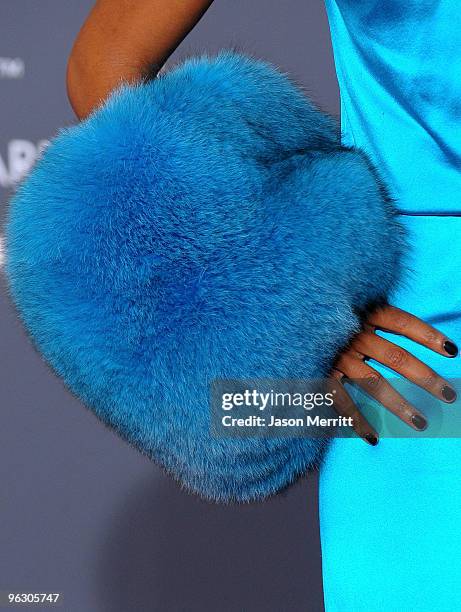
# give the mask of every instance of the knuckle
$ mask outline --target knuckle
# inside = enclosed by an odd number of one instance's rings
[[[377,372],[373,372],[368,374],[367,375],[364,379],[365,384],[367,388],[375,390],[375,391],[381,388],[383,381],[383,379],[381,375]]]
[[[386,358],[392,366],[397,367],[401,367],[406,363],[407,359],[407,353],[403,350],[394,346],[386,351]]]
[[[435,344],[439,339],[439,333],[432,329],[426,329],[423,334],[423,337],[426,342],[430,344]]]
[[[421,379],[421,384],[424,388],[433,389],[437,388],[440,384],[440,378],[434,373],[429,373]]]
[[[403,398],[397,402],[397,408],[398,414],[402,415],[405,419],[409,421],[414,414],[414,410],[412,406]]]
[[[397,312],[397,313],[393,315],[393,322],[396,329],[396,330],[401,331],[405,331],[409,327],[411,322],[411,318],[405,313],[401,312]]]
[[[349,354],[344,354],[340,355],[334,367],[344,375],[348,377],[353,377],[356,370],[360,362],[356,359],[354,357],[352,353],[347,353]]]

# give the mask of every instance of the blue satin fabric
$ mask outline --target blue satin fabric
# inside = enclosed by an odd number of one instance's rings
[[[460,6],[458,0],[326,0],[341,96],[344,140],[367,150],[390,186],[400,208],[406,212],[461,212],[461,26]]]
[[[408,231],[410,246],[403,285],[391,295],[391,302],[429,321],[460,346],[461,340],[461,215],[461,127],[461,35],[459,5],[453,0],[335,0],[326,0],[342,102],[342,124],[345,142],[361,147],[370,154],[391,187]],[[376,448],[356,439],[335,439],[322,467],[320,485],[320,516],[325,602],[326,612],[357,612],[375,610],[394,612],[410,609],[420,612],[452,612],[461,606],[461,439],[444,436],[461,429],[461,399],[452,405],[432,401],[423,391],[410,395],[419,409],[430,417],[435,437],[383,438]],[[455,384],[460,397],[461,359],[447,359],[403,338],[382,334],[410,351]],[[374,405],[371,412],[392,427],[397,426],[382,407]],[[388,369],[371,363],[388,378],[394,377]]]

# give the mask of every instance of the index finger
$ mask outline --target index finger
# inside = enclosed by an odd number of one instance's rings
[[[423,321],[416,316],[394,306],[388,306],[378,309],[371,313],[367,319],[367,323],[378,329],[400,335],[408,338],[446,357],[456,357],[458,354],[458,349],[455,343],[438,330]]]

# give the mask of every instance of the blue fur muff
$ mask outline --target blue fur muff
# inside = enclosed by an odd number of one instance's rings
[[[210,434],[209,385],[214,378],[318,378],[327,375],[335,356],[358,326],[358,311],[384,298],[396,280],[403,240],[391,204],[364,154],[341,146],[336,124],[313,106],[301,91],[271,65],[226,51],[214,57],[194,58],[161,77],[141,85],[123,87],[86,120],[59,133],[13,199],[7,225],[7,273],[14,302],[37,348],[70,389],[104,421],[188,488],[210,499],[246,501],[271,495],[317,463],[326,444],[324,439],[294,438],[219,439]]]

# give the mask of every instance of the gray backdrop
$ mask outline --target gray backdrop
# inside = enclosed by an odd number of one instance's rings
[[[64,389],[30,345],[7,298],[3,278],[0,273],[0,394],[1,416],[0,439],[0,590],[62,592],[65,610],[73,612],[183,611],[323,611],[317,508],[317,481],[315,473],[268,502],[238,507],[218,507],[184,494],[155,466],[116,437]],[[65,66],[71,44],[92,3],[88,0],[0,0],[0,198],[1,222],[10,190],[33,160],[41,141],[53,136],[57,128],[74,121],[65,93]],[[321,0],[218,0],[174,57],[232,45],[277,63],[304,84],[323,108],[338,114],[338,97],[326,18]]]

